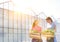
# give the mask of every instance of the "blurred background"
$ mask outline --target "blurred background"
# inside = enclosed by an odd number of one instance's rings
[[[60,15],[59,17],[60,11],[59,13],[60,9],[60,0],[0,0],[0,42],[31,42],[31,38],[29,36],[29,30],[31,29],[33,21],[36,19],[39,19],[41,23],[39,24],[41,25],[43,30],[46,29],[47,24],[46,23],[45,18],[46,20],[46,17],[50,16],[56,24],[56,28],[57,28],[56,34],[57,42],[60,42],[60,35],[59,37],[60,33]]]

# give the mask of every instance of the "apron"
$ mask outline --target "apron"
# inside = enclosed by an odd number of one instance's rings
[[[42,39],[32,39],[32,42],[42,42]]]

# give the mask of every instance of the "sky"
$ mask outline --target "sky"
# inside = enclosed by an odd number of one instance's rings
[[[22,0],[18,1],[20,0],[16,1],[13,0],[14,3],[25,13],[33,15],[36,15],[32,12],[34,11],[36,14],[40,14],[38,13],[43,12],[47,15],[45,16],[53,16],[55,18],[60,18],[59,13],[60,15],[60,0]],[[23,11],[23,10],[24,10],[25,11]],[[33,11],[32,11],[32,10],[33,10]]]
[[[14,8],[16,11],[23,12],[23,13],[35,16],[37,13],[37,15],[42,12],[45,14],[43,17],[46,15],[47,16],[51,16],[49,17],[53,16],[55,19],[60,18],[59,14],[60,16],[60,0],[12,0],[12,1],[14,4]],[[11,2],[9,6],[10,8],[11,10],[12,8],[11,9],[12,5]],[[6,9],[7,5],[7,3],[5,6]],[[4,1],[8,1],[10,0],[6,0]],[[3,1],[0,0],[0,1],[1,2]],[[2,7],[2,6],[1,5],[1,7]]]

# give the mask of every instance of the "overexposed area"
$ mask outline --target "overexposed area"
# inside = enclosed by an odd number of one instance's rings
[[[0,0],[0,42],[31,42],[31,38],[29,36],[29,31],[32,27],[32,24],[34,20],[39,19],[41,23],[40,22],[40,26],[42,26],[42,28],[44,31],[47,27],[47,23],[45,19],[47,18],[45,17],[51,17],[56,24],[56,30],[57,28],[56,33],[57,42],[60,42],[60,0]],[[49,25],[48,26],[49,28]]]

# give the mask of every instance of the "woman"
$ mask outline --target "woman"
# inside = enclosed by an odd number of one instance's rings
[[[54,30],[56,33],[56,26],[52,19],[49,17],[47,17],[46,20],[51,26],[50,29]],[[47,39],[47,42],[52,42],[56,42],[56,38],[54,37],[53,39],[52,37],[50,41]]]
[[[39,21],[37,20],[35,20],[32,26],[32,30],[37,30],[35,31],[41,32],[41,30],[42,28],[38,25]],[[42,42],[42,40],[40,39],[32,38],[32,42]]]

